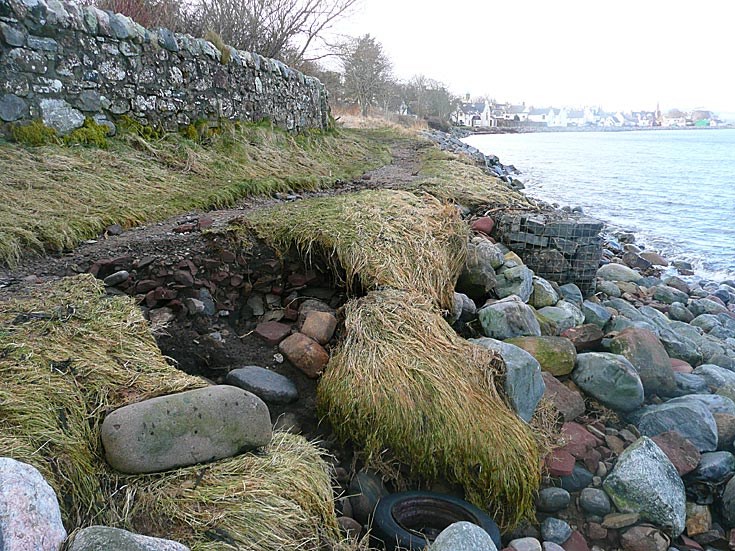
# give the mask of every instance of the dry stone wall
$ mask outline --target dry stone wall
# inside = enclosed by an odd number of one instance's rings
[[[216,126],[221,120],[258,121],[267,118],[286,130],[328,127],[329,115],[326,90],[318,80],[304,75],[279,61],[225,46],[225,55],[210,42],[162,29],[145,29],[126,16],[54,0],[0,0],[0,126],[7,132],[11,124],[39,118],[63,134],[82,125],[87,116],[108,125],[118,117],[129,116],[143,123],[173,131],[201,120]]]

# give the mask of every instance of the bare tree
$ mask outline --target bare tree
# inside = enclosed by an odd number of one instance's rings
[[[176,32],[199,34],[198,16],[196,12],[187,10],[184,3],[174,0],[81,0],[83,5],[93,5],[101,9],[115,13],[120,13],[129,17],[146,28],[153,28],[164,27]]]
[[[324,33],[340,18],[346,15],[361,0],[199,0],[198,10],[201,14],[203,29],[217,33],[225,42],[237,48],[255,52],[268,57],[278,57],[292,64],[315,59],[315,57],[309,57],[308,53],[318,41],[323,40]]]
[[[390,80],[391,64],[389,59],[383,51],[382,45],[373,37],[368,34],[354,39],[342,45],[340,55],[342,63],[345,81],[345,91],[359,103],[363,117],[367,116],[370,108],[381,94]]]

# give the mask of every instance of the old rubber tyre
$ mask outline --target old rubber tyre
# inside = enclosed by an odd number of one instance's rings
[[[478,525],[488,533],[498,549],[501,548],[500,532],[496,523],[485,513],[470,503],[452,496],[430,492],[412,491],[397,493],[381,498],[376,507],[373,518],[371,535],[378,542],[383,543],[386,549],[391,550],[398,548],[414,550],[422,550],[438,536],[441,531],[454,522],[465,521]]]

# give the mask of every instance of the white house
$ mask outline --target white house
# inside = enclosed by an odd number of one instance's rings
[[[551,108],[551,117],[547,124],[550,127],[568,127],[567,112],[566,108],[556,109]]]
[[[528,120],[528,116],[530,109],[524,105],[509,105],[505,110],[503,116],[504,120],[518,122],[525,122]]]
[[[527,120],[530,122],[548,124],[548,122],[553,116],[553,110],[550,108],[531,108],[528,113]]]
[[[572,109],[567,112],[567,125],[574,127],[580,127],[584,126],[588,121],[584,110]]]
[[[454,122],[459,125],[473,127],[488,127],[495,126],[495,121],[492,115],[492,111],[490,103],[486,101],[484,102],[468,102],[462,103],[457,111],[453,115]]]

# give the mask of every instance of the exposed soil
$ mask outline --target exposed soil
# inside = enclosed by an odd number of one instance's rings
[[[0,266],[0,290],[7,292],[12,284],[27,277],[62,277],[86,272],[93,263],[102,258],[112,258],[129,255],[141,258],[158,255],[165,255],[173,258],[184,257],[200,251],[206,244],[199,231],[184,233],[173,232],[176,227],[202,219],[209,219],[212,228],[222,228],[235,218],[240,217],[255,209],[265,208],[276,204],[305,198],[350,193],[364,189],[389,188],[398,189],[411,183],[416,177],[420,167],[420,152],[430,147],[430,143],[413,140],[397,140],[389,144],[392,155],[391,163],[368,172],[359,180],[349,182],[337,181],[333,188],[324,191],[300,193],[292,195],[279,194],[275,197],[251,197],[243,199],[234,207],[227,209],[183,213],[160,222],[131,228],[118,235],[103,234],[97,238],[83,243],[71,251],[43,256],[31,256],[23,260],[21,264],[13,268]]]

